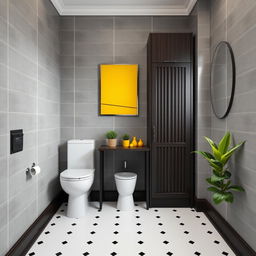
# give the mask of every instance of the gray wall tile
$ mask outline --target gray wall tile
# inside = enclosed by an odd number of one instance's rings
[[[0,239],[0,255],[4,255],[40,214],[42,211],[58,192],[59,186],[56,179],[58,172],[58,149],[60,142],[60,74],[59,55],[60,51],[59,34],[59,16],[50,1],[38,0],[0,0],[0,138]],[[9,130],[24,129],[24,146],[22,152],[10,155],[10,143]],[[43,166],[42,174],[33,179],[26,176],[26,168],[31,166],[33,162]],[[41,191],[37,189],[40,183],[40,176],[44,176],[45,189]],[[45,168],[44,162],[49,163]],[[48,184],[51,189],[47,192]],[[39,200],[46,198],[43,203]]]
[[[255,89],[252,85],[255,77],[255,36],[254,38],[255,30],[254,28],[256,20],[256,5],[255,1],[247,1],[238,0],[234,1],[228,0],[224,1],[212,1],[211,10],[211,23],[212,27],[211,38],[211,54],[219,40],[228,40],[233,48],[236,62],[237,74],[237,83],[235,96],[231,112],[227,118],[221,121],[212,116],[212,126],[211,133],[214,138],[219,139],[227,129],[233,133],[233,142],[237,143],[243,140],[247,140],[245,146],[233,158],[229,167],[234,176],[233,181],[238,184],[244,186],[246,193],[235,193],[235,203],[231,205],[225,205],[224,209],[218,209],[227,220],[246,241],[256,250],[256,245],[252,238],[255,237],[256,223],[250,220],[251,216],[255,215],[256,209],[255,200],[253,200],[255,193],[254,185],[256,180],[255,163],[255,146],[252,142],[256,132],[255,127],[255,112],[254,103]]]

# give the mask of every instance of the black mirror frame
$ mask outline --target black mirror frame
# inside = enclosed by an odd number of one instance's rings
[[[216,117],[220,119],[224,119],[229,113],[232,106],[235,92],[236,76],[236,68],[234,54],[231,46],[229,42],[225,41],[220,41],[222,42],[219,42],[214,51],[213,57],[211,62],[210,81],[210,97],[212,109]],[[220,45],[221,45],[224,44],[227,46],[230,53],[232,64],[232,85],[231,94],[227,109],[226,109],[225,113],[221,116],[217,114],[215,109],[214,106],[212,98],[212,89],[213,65],[213,61],[218,49],[219,49]]]

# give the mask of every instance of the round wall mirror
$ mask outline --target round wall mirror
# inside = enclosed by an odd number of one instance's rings
[[[223,118],[227,116],[231,108],[233,100],[235,88],[236,73],[235,68],[235,61],[233,52],[231,47],[229,43],[225,41],[221,41],[216,47],[214,52],[212,61],[211,66],[211,83],[210,87],[211,97],[211,102],[213,110],[217,118]]]

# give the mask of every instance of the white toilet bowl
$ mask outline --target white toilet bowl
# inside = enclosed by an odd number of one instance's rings
[[[88,200],[89,192],[93,183],[94,177],[94,169],[67,169],[60,174],[60,182],[63,190],[69,195],[68,202],[67,213],[67,217],[74,218],[80,218],[86,215],[86,211],[88,206]]]
[[[115,179],[117,190],[119,194],[118,196],[117,209],[121,210],[122,211],[130,211],[134,209],[134,205],[133,194],[135,187],[137,179],[137,174],[130,172],[120,172],[115,174]]]

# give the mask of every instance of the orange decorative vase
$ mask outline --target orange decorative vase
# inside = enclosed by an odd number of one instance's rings
[[[132,141],[131,144],[133,144],[134,147],[137,147],[138,145],[137,141],[135,136],[134,136]]]
[[[142,140],[141,138],[138,143],[138,147],[143,147],[144,145],[143,141]]]

